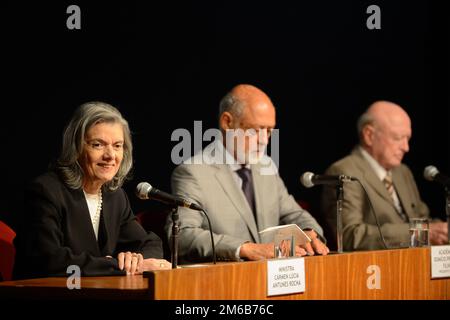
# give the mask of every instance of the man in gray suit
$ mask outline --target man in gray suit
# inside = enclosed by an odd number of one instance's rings
[[[288,192],[282,181],[272,160],[264,152],[275,124],[275,109],[269,97],[256,87],[249,85],[237,85],[221,100],[219,122],[221,138],[208,145],[203,151],[176,168],[172,175],[172,192],[176,195],[193,201],[206,210],[211,221],[217,258],[221,260],[256,260],[274,257],[274,243],[262,243],[259,231],[269,227],[285,224],[296,224],[308,234],[312,241],[302,247],[296,246],[296,255],[315,254],[327,254],[329,250],[324,243],[322,229],[311,215],[306,210],[302,209]],[[212,259],[212,249],[207,221],[200,212],[185,208],[179,208],[180,225],[179,242],[179,257],[181,262],[192,262]],[[169,216],[166,226],[166,230],[170,238],[172,221]]]
[[[360,118],[357,125],[360,141],[360,145],[355,148],[350,155],[334,163],[327,169],[326,174],[335,175],[343,174],[355,177],[364,185],[375,211],[372,212],[363,189],[355,182],[344,184],[343,219],[343,246],[345,251],[381,249],[384,247],[377,225],[377,220],[388,248],[405,247],[409,246],[409,218],[424,217],[429,218],[429,210],[427,206],[421,199],[413,176],[409,168],[402,163],[403,155],[409,151],[409,140],[411,136],[411,122],[409,116],[400,106],[388,101],[379,101],[372,104]],[[332,230],[336,233],[336,191],[333,187],[327,186],[323,188],[322,199],[322,208]],[[435,221],[430,224],[430,244],[443,244],[447,242],[447,224],[440,221]]]

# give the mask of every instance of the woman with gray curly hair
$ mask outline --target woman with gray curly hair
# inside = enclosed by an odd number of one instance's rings
[[[82,275],[135,274],[148,270],[171,269],[171,263],[161,258],[163,254],[161,240],[153,233],[147,233],[136,220],[125,192],[121,187],[132,167],[132,146],[130,130],[127,122],[116,108],[104,102],[88,102],[78,108],[64,131],[62,151],[54,170],[42,175],[33,181],[27,190],[26,201],[25,223],[18,233],[16,241],[17,255],[15,270],[15,278],[25,278],[61,275],[67,275],[67,268],[74,265],[79,267]]]

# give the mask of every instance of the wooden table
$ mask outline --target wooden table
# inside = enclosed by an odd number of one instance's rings
[[[407,249],[356,252],[323,256],[305,257],[305,279],[306,291],[303,293],[272,297],[267,297],[267,261],[225,263],[182,268],[173,270],[151,272],[147,276],[85,277],[81,278],[81,289],[67,289],[66,278],[49,278],[0,282],[0,298],[11,297],[77,299],[81,298],[110,299],[120,299],[193,300],[202,299],[228,300],[243,299],[257,300],[270,299],[293,299],[326,300],[331,299],[360,300],[431,299],[450,300],[450,278],[430,280],[431,269],[429,248]],[[374,271],[379,278],[379,288],[372,287],[371,280],[375,276]]]

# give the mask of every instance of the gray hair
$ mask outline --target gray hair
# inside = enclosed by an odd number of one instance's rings
[[[72,118],[66,127],[63,136],[62,150],[60,156],[57,161],[56,166],[62,178],[66,185],[73,189],[78,189],[82,187],[84,173],[81,166],[78,161],[83,151],[84,140],[87,132],[92,126],[101,123],[118,123],[122,125],[124,136],[124,143],[123,158],[118,171],[112,180],[105,183],[105,188],[113,191],[121,187],[132,167],[132,146],[131,135],[128,123],[116,108],[106,103],[94,101],[85,103],[79,106],[74,113]]]
[[[364,127],[375,122],[373,115],[366,111],[361,115],[357,121],[357,131],[360,143],[363,141],[362,134]]]
[[[244,107],[244,103],[235,96],[232,92],[228,92],[221,100],[219,106],[219,120],[221,115],[225,112],[230,112],[234,117],[239,118],[242,114]]]

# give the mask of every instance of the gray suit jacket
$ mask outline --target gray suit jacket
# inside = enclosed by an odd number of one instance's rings
[[[270,163],[270,175],[262,174],[262,164],[251,165],[254,186],[257,220],[256,224],[253,214],[243,192],[237,185],[230,167],[226,164],[182,164],[175,169],[172,175],[172,192],[176,195],[190,200],[196,203],[206,210],[211,221],[216,251],[217,260],[236,260],[236,252],[238,247],[248,240],[257,243],[261,242],[258,232],[268,227],[284,224],[296,223],[303,229],[309,228],[313,229],[323,238],[322,229],[311,215],[307,211],[302,209],[288,192],[271,159],[267,157],[264,160]],[[206,260],[212,258],[212,249],[207,221],[201,212],[185,208],[179,208],[180,225],[179,244],[179,257],[181,262]],[[211,163],[211,153],[206,151],[216,144],[212,143],[201,152],[189,160],[193,163],[202,160]],[[166,231],[170,239],[172,222],[169,215],[166,227]]]
[[[409,245],[409,224],[405,223],[395,209],[393,201],[383,183],[376,175],[369,163],[364,158],[359,148],[355,148],[350,155],[334,163],[327,169],[326,174],[335,175],[345,174],[358,178],[364,186],[372,203],[388,247],[405,247]],[[374,214],[371,210],[363,189],[357,182],[344,183],[343,220],[343,245],[345,251],[380,249],[384,248],[375,221]],[[417,217],[429,217],[428,207],[421,199],[413,176],[410,170],[406,165],[402,164],[392,170],[393,183],[403,208],[408,218]],[[334,236],[336,231],[336,191],[334,187],[327,186],[323,188],[321,205]]]

